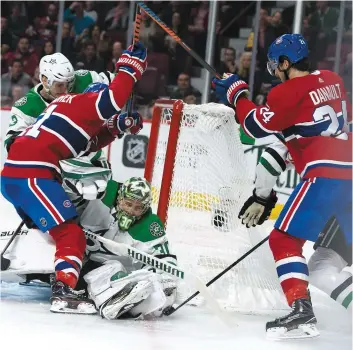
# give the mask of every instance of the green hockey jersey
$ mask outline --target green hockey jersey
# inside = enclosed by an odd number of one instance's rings
[[[5,137],[5,146],[14,135],[15,137],[31,125],[35,123],[38,117],[50,103],[41,96],[40,92],[44,86],[40,83],[33,88],[23,97],[15,102],[11,110],[11,121]],[[83,157],[76,161],[72,159],[60,162],[61,168],[65,172],[64,176],[74,178],[79,178],[83,176],[89,176],[100,172],[99,168],[103,168],[108,169],[101,174],[104,175],[110,175],[109,165],[102,151],[97,152],[93,152],[88,155]],[[75,72],[75,79],[72,90],[73,93],[82,93],[91,83],[100,82],[110,84],[111,80],[114,78],[115,74],[108,72],[97,73],[97,72],[85,70],[79,70]]]
[[[30,90],[26,95],[15,102],[11,110],[11,119],[9,127],[6,134],[5,145],[13,135],[17,135],[23,131],[29,126],[35,123],[38,117],[44,110],[48,106],[50,102],[43,99],[40,93],[44,86],[40,83]],[[76,93],[82,93],[89,84],[96,82],[100,82],[109,84],[115,75],[109,72],[105,72],[98,74],[97,72],[84,70],[79,70],[75,72],[75,81],[71,92]]]
[[[128,230],[124,231],[120,229],[116,221],[112,219],[108,230],[99,230],[96,224],[100,217],[105,215],[104,209],[100,207],[98,203],[91,202],[85,211],[80,224],[85,228],[95,232],[99,232],[104,237],[120,243],[124,243],[130,245],[153,255],[165,255],[165,259],[172,264],[176,264],[176,257],[170,253],[168,241],[163,224],[158,216],[149,209],[139,220],[132,224]],[[88,244],[87,248],[90,256],[90,259],[101,263],[108,260],[115,259],[121,260],[121,257],[117,257],[97,241],[92,244]],[[111,179],[107,186],[106,193],[101,202],[113,212],[115,209],[115,204],[121,184]]]

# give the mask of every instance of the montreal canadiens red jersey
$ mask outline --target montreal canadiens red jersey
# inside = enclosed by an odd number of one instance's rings
[[[93,140],[103,147],[113,141],[114,137],[110,134],[105,124],[107,119],[118,113],[126,102],[132,90],[134,79],[124,72],[120,72],[116,76],[109,87],[97,93],[69,94],[59,97],[50,104],[39,117],[36,123],[28,128],[16,138],[11,147],[1,175],[10,177],[25,178],[37,177],[42,178],[53,178],[60,172],[59,161],[65,159],[74,158],[87,151],[96,151],[96,144],[92,145]]]
[[[237,116],[243,126],[246,133],[255,138],[265,137],[272,133],[277,133],[282,135],[292,158],[297,172],[303,178],[320,177],[342,179],[352,179],[352,136],[348,125],[352,119],[352,108],[347,98],[342,79],[336,74],[330,71],[315,71],[309,75],[288,80],[272,89],[267,97],[267,106],[257,106],[245,98],[239,98],[236,107]]]

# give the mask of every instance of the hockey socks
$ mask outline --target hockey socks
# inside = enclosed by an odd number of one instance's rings
[[[307,264],[302,252],[302,248],[305,242],[306,241],[292,236],[275,229],[270,233],[269,244],[276,263],[276,268],[280,283],[289,305],[290,307],[296,299],[309,299],[308,290],[309,273]]]
[[[85,236],[81,228],[77,224],[72,221],[67,221],[53,228],[49,231],[56,243],[55,266],[56,280],[64,282],[67,285],[72,288],[76,286],[82,265],[82,260],[86,244]]]
[[[352,307],[352,276],[351,276],[347,279],[341,284],[334,289],[331,294],[331,298],[340,303],[344,307],[347,309]]]

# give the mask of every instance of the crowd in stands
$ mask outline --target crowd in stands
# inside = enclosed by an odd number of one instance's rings
[[[38,64],[42,56],[56,52],[55,48],[58,22],[58,2],[47,2],[29,1],[23,2],[1,1],[1,105],[8,107],[39,82]],[[74,2],[66,1],[64,13],[61,43],[61,51],[72,63],[75,69],[84,69],[98,71],[114,71],[116,63],[125,47],[129,45],[127,37],[130,1],[96,1]],[[191,77],[200,76],[200,65],[180,46],[145,14],[142,14],[140,38],[149,50],[148,58],[149,64],[146,72],[136,88],[136,102],[144,111],[146,117],[150,117],[154,101],[160,97],[180,98],[189,103],[201,103],[201,92],[191,85]],[[238,37],[240,28],[249,27],[248,19],[255,16],[255,7],[248,1],[219,1],[219,10],[216,28],[216,41],[214,65],[219,73],[229,72],[239,74],[244,80],[249,81],[254,35],[250,34],[243,52],[236,52],[235,48],[229,45],[229,38]],[[313,68],[333,69],[337,31],[339,3],[323,1],[306,1],[305,5],[302,32],[309,43]],[[209,1],[146,1],[147,5],[200,55],[204,58],[207,44],[207,31],[209,11]],[[294,6],[279,10],[277,1],[266,1],[261,8],[253,93],[254,99],[259,104],[265,102],[267,93],[278,81],[269,75],[266,70],[267,48],[276,37],[292,30]],[[352,26],[351,11],[346,11],[345,22],[345,30],[342,42],[340,72],[344,78],[348,89],[352,90]],[[238,16],[244,9],[248,9],[245,14]]]

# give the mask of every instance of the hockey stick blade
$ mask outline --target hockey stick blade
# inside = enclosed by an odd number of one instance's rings
[[[11,262],[10,259],[5,258],[4,255],[6,251],[12,243],[18,234],[21,230],[25,222],[22,220],[21,222],[6,245],[1,253],[1,271],[3,271],[7,270],[10,266]]]
[[[144,264],[159,269],[168,274],[179,279],[181,279],[192,286],[199,291],[206,301],[208,306],[212,312],[220,318],[228,327],[233,328],[237,326],[227,313],[220,308],[220,306],[202,281],[195,275],[192,272],[180,269],[176,266],[162,260],[126,244],[113,241],[92,233],[85,230],[85,233],[88,238],[95,239],[102,243],[114,253],[120,256],[127,256]]]
[[[216,281],[235,266],[261,246],[269,239],[269,235],[261,241],[243,255],[238,259],[221,272],[206,284],[206,288],[212,284]],[[175,308],[171,307],[165,310],[164,313],[167,317],[171,315],[198,295],[199,294],[201,294],[197,291],[185,300]]]

